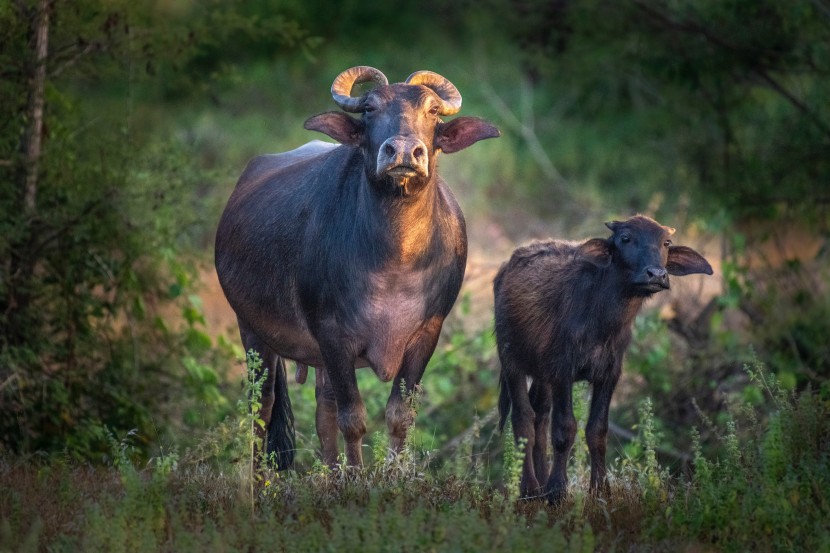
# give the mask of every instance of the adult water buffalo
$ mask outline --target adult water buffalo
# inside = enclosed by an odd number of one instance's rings
[[[401,380],[409,391],[419,382],[463,280],[467,250],[465,222],[453,194],[437,173],[438,152],[453,153],[500,132],[482,119],[461,117],[443,123],[440,117],[458,113],[462,99],[456,87],[441,75],[427,71],[414,72],[404,83],[389,84],[382,72],[362,65],[347,70],[336,77],[330,91],[336,103],[345,112],[361,114],[358,119],[341,112],[328,112],[307,119],[304,128],[325,133],[341,145],[313,141],[293,151],[254,158],[242,174],[218,225],[216,244],[216,266],[222,288],[236,314],[244,347],[258,352],[269,375],[263,387],[261,418],[267,423],[266,451],[276,453],[279,468],[292,466],[294,453],[293,417],[287,391],[284,359],[296,360],[301,377],[307,365],[316,367],[316,423],[324,462],[337,463],[337,430],[344,435],[347,463],[359,466],[367,412],[358,391],[355,368],[370,366],[382,381],[395,380],[385,411],[392,450],[401,450],[411,420],[401,394]],[[354,84],[372,81],[376,86],[361,96],[351,96]]]
[[[606,223],[613,233],[610,238],[594,238],[581,243],[553,240],[518,248],[499,271],[494,281],[496,338],[501,365],[499,408],[502,428],[511,409],[515,440],[524,439],[526,448],[520,490],[523,497],[545,495],[554,504],[566,495],[566,468],[576,432],[572,403],[572,384],[585,379],[593,385],[591,405],[585,433],[591,461],[591,491],[605,491],[607,487],[605,458],[610,400],[622,370],[623,357],[632,337],[632,323],[646,299],[655,293],[669,288],[669,275],[712,274],[711,265],[690,247],[672,245],[670,237],[675,231],[643,216],[635,216],[623,222]],[[554,449],[553,470],[549,472],[547,453],[549,435]],[[533,378],[529,391],[527,377]]]

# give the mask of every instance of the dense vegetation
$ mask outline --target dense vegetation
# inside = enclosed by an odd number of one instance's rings
[[[489,0],[481,2],[404,2],[246,1],[9,0],[0,7],[0,550],[319,549],[363,541],[367,550],[475,550],[530,549],[557,541],[571,550],[612,549],[825,550],[829,548],[830,428],[830,293],[827,289],[830,157],[830,6],[825,1],[707,0],[697,2]],[[498,371],[487,295],[471,286],[457,306],[426,374],[417,425],[404,458],[386,462],[382,432],[374,436],[366,470],[328,470],[316,464],[312,386],[291,386],[298,428],[299,470],[258,480],[248,473],[250,414],[241,387],[244,361],[234,329],[212,328],[200,294],[211,263],[212,235],[221,207],[246,160],[257,153],[289,149],[313,137],[301,128],[305,117],[332,108],[327,91],[336,72],[357,64],[375,65],[395,80],[427,68],[448,76],[464,95],[464,114],[486,117],[501,127],[504,137],[442,160],[442,170],[463,203],[478,264],[494,269],[509,249],[528,237],[550,234],[575,238],[602,233],[602,221],[641,211],[674,226],[718,264],[718,287],[702,294],[687,289],[639,317],[612,418],[613,492],[606,503],[585,496],[585,450],[577,447],[573,467],[574,500],[557,509],[514,501],[515,453],[493,426]],[[361,390],[378,432],[388,389],[370,374],[359,374]],[[589,388],[576,393],[583,418]]]

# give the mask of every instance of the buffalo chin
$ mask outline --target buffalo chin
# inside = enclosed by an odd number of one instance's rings
[[[407,197],[416,194],[426,186],[430,179],[414,173],[410,176],[397,176],[393,174],[387,174],[382,180],[386,185],[388,190],[394,195]]]

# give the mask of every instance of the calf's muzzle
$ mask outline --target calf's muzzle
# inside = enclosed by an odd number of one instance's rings
[[[664,268],[659,266],[650,266],[645,269],[644,279],[637,283],[652,289],[654,291],[664,290],[670,288],[668,271]]]

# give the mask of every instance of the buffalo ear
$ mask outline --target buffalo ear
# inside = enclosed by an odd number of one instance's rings
[[[458,117],[446,123],[439,124],[436,129],[435,140],[435,146],[446,153],[453,153],[464,149],[481,140],[500,136],[500,131],[494,126],[483,119],[472,117]]]
[[[362,139],[363,129],[362,123],[358,120],[353,118],[342,112],[327,112],[312,117],[305,121],[304,126],[305,129],[324,133],[344,145],[359,145]]]
[[[709,275],[713,274],[712,268],[708,261],[693,249],[685,246],[670,246],[667,259],[666,268],[670,275],[681,276],[691,274],[705,274]]]
[[[592,238],[579,245],[578,250],[580,257],[598,267],[606,267],[610,265],[611,259],[611,248],[609,240],[598,238]]]

